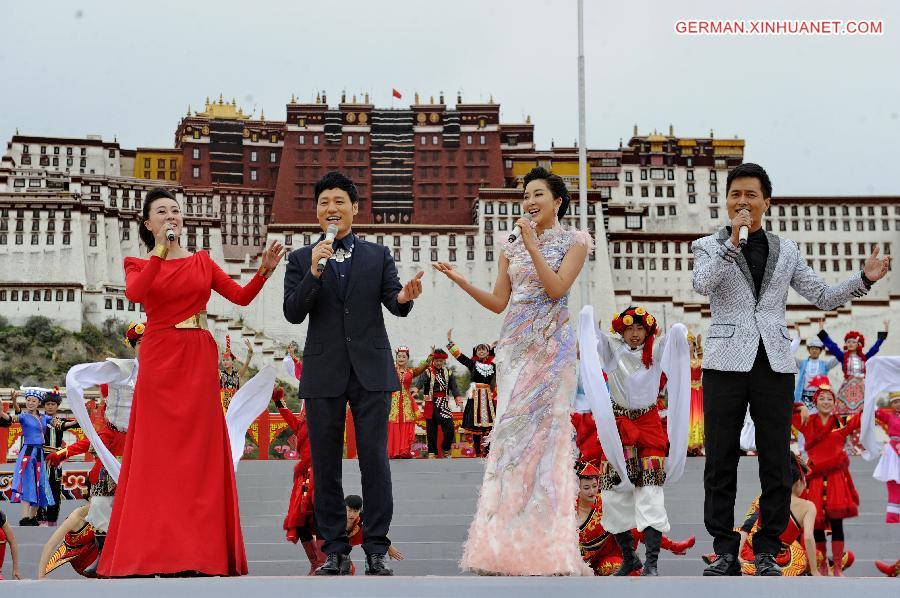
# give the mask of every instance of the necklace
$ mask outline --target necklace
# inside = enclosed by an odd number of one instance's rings
[[[341,263],[348,259],[352,258],[353,246],[351,246],[348,250],[343,247],[339,247],[333,254],[330,259],[334,260],[339,263]]]

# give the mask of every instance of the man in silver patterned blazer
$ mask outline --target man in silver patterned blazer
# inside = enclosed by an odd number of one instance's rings
[[[788,522],[791,490],[789,459],[794,376],[798,369],[789,348],[791,339],[784,314],[789,287],[822,310],[834,310],[856,297],[862,297],[889,269],[890,257],[879,259],[877,246],[860,271],[831,287],[808,266],[796,242],[765,232],[762,221],[771,203],[772,185],[763,167],[748,162],[733,169],[727,177],[727,208],[730,224],[714,234],[697,240],[691,245],[694,256],[693,285],[696,292],[709,297],[712,321],[705,337],[703,371],[706,462],[704,476],[704,518],[707,531],[713,536],[716,559],[704,572],[704,576],[741,575],[738,555],[740,536],[733,531],[740,432],[748,405],[755,424],[761,488],[761,528],[754,540],[756,575],[781,575],[774,558],[781,548],[780,536]],[[748,234],[741,240],[741,227]]]

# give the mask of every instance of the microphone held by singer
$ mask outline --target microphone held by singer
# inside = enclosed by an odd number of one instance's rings
[[[338,229],[337,225],[333,224],[329,224],[326,230],[325,237],[325,241],[330,243],[333,242],[337,233]],[[320,274],[323,272],[327,263],[328,258],[323,257],[318,260],[317,266],[317,270]]]
[[[508,243],[513,243],[521,234],[521,227],[517,224],[511,232],[508,238]],[[526,213],[522,216],[530,221],[533,217],[531,213]]]

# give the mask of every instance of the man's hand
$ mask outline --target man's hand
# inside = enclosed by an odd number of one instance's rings
[[[400,304],[405,304],[418,298],[422,292],[422,287],[421,280],[424,274],[424,271],[419,271],[403,288],[397,297],[397,302]]]
[[[318,263],[323,258],[328,259],[334,254],[333,241],[324,240],[320,242],[313,248],[311,260],[310,270],[314,277],[319,278],[322,273],[318,271]]]
[[[867,279],[874,282],[884,277],[890,269],[890,255],[879,259],[879,248],[877,245],[871,254],[865,261],[863,271]]]
[[[736,247],[739,245],[739,238],[740,228],[743,226],[752,227],[752,219],[749,210],[744,209],[738,211],[731,223],[732,230],[730,239],[732,244]]]

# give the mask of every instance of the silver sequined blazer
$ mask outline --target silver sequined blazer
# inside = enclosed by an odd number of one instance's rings
[[[712,318],[709,329],[704,336],[703,369],[744,372],[750,371],[755,360],[761,336],[773,372],[796,373],[797,367],[789,348],[791,339],[786,325],[785,312],[789,287],[793,287],[799,294],[822,310],[834,310],[855,297],[863,297],[868,290],[858,272],[836,286],[828,286],[806,262],[796,242],[766,232],[770,249],[758,298],[749,268],[742,253],[731,243],[729,231],[724,227],[715,234],[698,239],[691,244],[694,257],[693,286],[696,292],[709,298]]]

